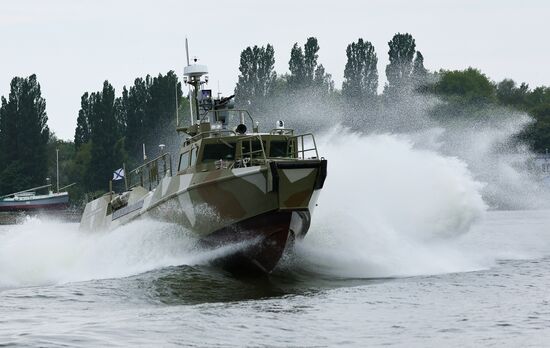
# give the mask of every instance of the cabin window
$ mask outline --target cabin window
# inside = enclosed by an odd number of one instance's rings
[[[262,158],[263,156],[261,151],[262,149],[259,139],[251,142],[246,140],[242,142],[242,153],[244,157]],[[264,150],[265,152],[266,146],[266,141],[262,141]],[[250,149],[250,142],[252,145],[252,151]]]
[[[218,144],[206,144],[203,149],[202,162],[204,163],[216,161],[221,159],[225,161],[228,160],[234,160],[235,156],[235,146],[231,145],[231,147],[223,143]]]
[[[198,148],[199,147],[195,147],[189,152],[191,153],[190,160],[190,165],[192,166],[196,164],[198,155],[197,156]]]
[[[271,141],[270,144],[269,157],[288,157],[287,149],[288,151],[288,145],[287,141]]]
[[[181,171],[189,167],[189,160],[190,154],[189,152],[185,152],[180,155],[180,159],[178,169],[178,171]]]

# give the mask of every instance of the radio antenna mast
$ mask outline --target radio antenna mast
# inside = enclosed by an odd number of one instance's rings
[[[177,77],[176,75],[175,84],[175,98],[176,116],[176,128],[180,127],[179,126],[179,113],[178,92],[178,84]]]
[[[189,56],[188,41],[187,37],[186,39],[185,37],[185,43],[186,53],[187,63],[188,67],[190,65]]]
[[[193,126],[194,122],[193,104],[193,100],[191,91],[191,87],[188,83],[188,95],[190,111],[190,126]],[[185,40],[186,56],[187,62],[187,66],[190,66],[189,55],[188,40],[186,36]]]

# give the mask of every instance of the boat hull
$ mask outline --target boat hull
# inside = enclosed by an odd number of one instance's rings
[[[24,200],[25,199],[18,200],[0,201],[0,212],[28,211],[53,210],[62,210],[66,209],[69,205],[69,195],[58,195],[53,197],[39,198],[30,199]]]
[[[162,179],[153,191],[147,192],[140,188],[130,191],[128,201],[124,207],[114,210],[111,203],[112,199],[109,194],[91,202],[86,206],[81,223],[81,229],[90,230],[112,229],[139,218],[147,218],[177,224],[192,232],[204,247],[213,248],[234,244],[244,243],[240,247],[236,246],[234,253],[222,257],[214,262],[230,270],[243,272],[256,271],[267,273],[271,272],[281,258],[289,237],[303,238],[309,227],[311,213],[322,185],[319,180],[322,161],[304,161],[302,166],[280,164],[279,166],[262,166],[233,169],[227,169],[204,173],[182,174]]]
[[[275,267],[283,254],[290,234],[290,227],[292,216],[292,212],[288,211],[283,212],[277,211],[272,211],[223,228],[205,237],[201,241],[201,245],[210,248],[219,248],[219,247],[235,245],[235,251],[230,252],[228,255],[215,259],[214,263],[233,273],[242,273],[246,274],[263,273],[270,273]]]

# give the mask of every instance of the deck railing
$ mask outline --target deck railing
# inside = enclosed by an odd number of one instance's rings
[[[251,165],[248,163],[257,164],[261,164],[266,162],[269,157],[264,146],[265,139],[260,135],[252,135],[238,139],[237,146],[238,152],[237,150],[236,158],[237,166],[246,166]],[[288,151],[288,158],[307,159],[314,159],[318,158],[318,153],[315,139],[312,133],[307,133],[305,134],[288,136],[287,138],[289,142]]]
[[[171,156],[169,153],[165,153],[147,162],[128,173],[128,182],[129,188],[141,186],[150,190],[154,189],[164,177],[172,176],[172,171]]]
[[[260,163],[266,163],[267,158],[264,146],[264,142],[261,135],[253,135],[245,137],[239,139],[237,143],[239,146],[236,147],[240,150],[237,153],[236,160],[243,166],[247,166],[249,162]],[[254,149],[255,145],[257,147],[259,144],[259,149]],[[242,150],[246,148],[246,152]]]
[[[313,158],[318,158],[318,153],[315,138],[312,133],[307,133],[299,135],[293,137],[297,143],[297,154],[296,158],[302,159]],[[313,152],[315,156],[311,156],[306,158],[306,154],[309,154]]]

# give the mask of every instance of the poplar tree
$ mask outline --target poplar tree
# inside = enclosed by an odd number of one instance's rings
[[[388,83],[386,87],[386,91],[390,97],[398,95],[403,92],[408,91],[411,85],[411,78],[413,66],[413,61],[416,50],[416,46],[414,38],[410,34],[406,33],[404,34],[398,33],[388,42],[389,48],[388,54],[390,63],[386,67],[386,75]]]
[[[235,99],[237,104],[241,107],[247,108],[253,112],[259,112],[264,109],[267,97],[272,93],[276,79],[276,74],[274,70],[275,59],[273,46],[268,43],[266,47],[248,47],[241,52],[238,81],[235,90]]]
[[[77,126],[75,130],[74,143],[76,151],[84,144],[90,140],[89,117],[90,109],[89,100],[89,96],[88,91],[82,95],[81,100],[81,108],[78,113],[77,122]]]
[[[412,77],[412,81],[415,88],[418,88],[427,83],[427,79],[428,73],[427,69],[424,66],[424,60],[423,56],[420,51],[417,51],[413,64]]]
[[[311,85],[316,77],[315,73],[318,66],[317,63],[319,47],[317,38],[312,37],[308,38],[304,47],[304,65],[305,81],[304,81],[306,85]]]
[[[346,49],[347,61],[344,72],[344,79],[342,87],[342,93],[346,99],[354,104],[363,104],[373,100],[377,95],[378,82],[377,57],[374,47],[371,43],[360,38],[357,42],[349,44]]]
[[[138,78],[134,80],[134,85],[130,87],[129,92],[125,87],[123,91],[123,102],[124,100],[127,116],[125,133],[126,143],[126,148],[130,156],[137,159],[141,153],[141,144],[144,140],[146,136],[146,131],[145,124],[147,116],[148,104],[150,97],[148,87],[145,80],[142,78]]]
[[[168,125],[173,123],[175,127],[176,111],[176,101],[179,101],[182,95],[181,84],[173,71],[169,71],[166,75],[159,74],[157,77],[151,78],[147,76],[146,80],[150,81],[148,85],[148,89],[147,110],[148,114],[145,121],[145,125],[148,129],[153,130],[159,127],[168,127]]]
[[[291,56],[289,62],[290,75],[288,77],[288,86],[292,92],[305,88],[315,88],[315,92],[333,92],[334,86],[331,75],[326,73],[322,64],[318,64],[318,52],[320,48],[318,44],[318,40],[314,37],[309,37],[304,45],[303,49],[296,42],[291,50]]]
[[[116,151],[115,146],[119,138],[115,109],[115,90],[109,82],[105,80],[102,91],[91,94],[89,100],[91,107],[91,111],[89,121],[92,146],[91,149],[91,166],[89,174],[89,184],[91,189],[106,189],[108,181],[114,171],[122,165],[122,159]]]
[[[46,101],[41,95],[41,89],[35,74],[26,78],[16,77],[12,79],[8,99],[2,96],[0,110],[0,192],[5,193],[13,192],[44,184],[47,173],[47,145],[50,133],[47,124],[48,118],[46,112]]]
[[[290,74],[288,78],[288,84],[291,89],[297,89],[302,87],[306,85],[306,74],[305,59],[303,51],[301,47],[296,42],[291,50],[291,54],[289,62],[289,66]]]

